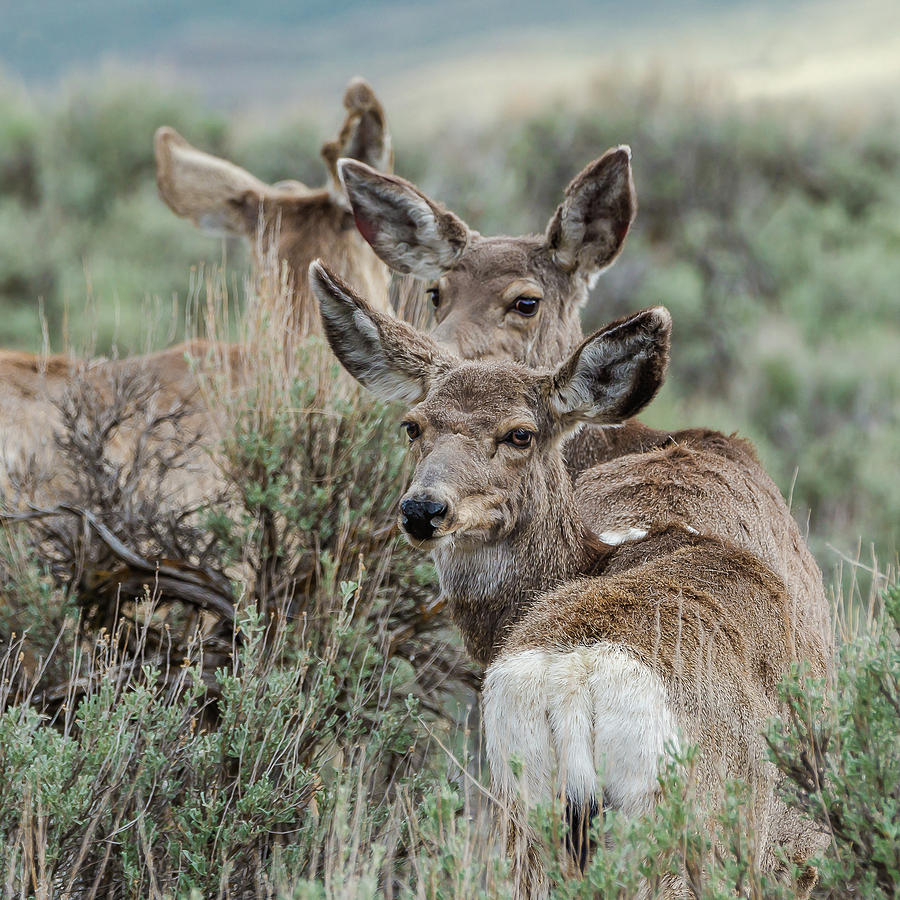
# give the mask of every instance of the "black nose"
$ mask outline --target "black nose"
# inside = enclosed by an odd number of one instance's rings
[[[435,529],[434,520],[443,518],[447,512],[447,507],[445,503],[422,499],[405,499],[400,503],[402,528],[409,534],[419,540],[427,540],[433,536]]]

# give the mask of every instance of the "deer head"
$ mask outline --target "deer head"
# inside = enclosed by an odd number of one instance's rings
[[[161,127],[155,134],[157,181],[161,197],[177,215],[212,233],[238,236],[249,240],[256,257],[274,241],[278,259],[287,266],[300,295],[297,304],[302,306],[308,267],[313,258],[324,257],[344,276],[368,287],[378,308],[387,309],[388,274],[355,229],[349,201],[338,178],[336,164],[340,156],[350,157],[377,168],[391,170],[393,157],[384,112],[371,87],[362,79],[352,80],[344,96],[346,116],[338,138],[323,145],[322,154],[328,170],[328,184],[323,188],[312,189],[296,181],[282,181],[270,186],[238,166],[197,149],[171,127]]]
[[[596,278],[618,256],[636,212],[636,197],[632,178],[629,147],[613,148],[589,165],[567,187],[563,200],[542,235],[518,237],[484,237],[402,178],[377,172],[356,160],[342,159],[337,165],[360,232],[390,268],[426,280],[437,322],[433,333],[434,340],[467,359],[495,357],[509,358],[531,365],[555,364],[582,341],[579,313]]]
[[[311,285],[319,301],[326,335],[338,358],[353,377],[383,399],[403,400],[410,407],[402,424],[417,462],[412,484],[400,503],[400,525],[413,542],[430,549],[451,536],[458,545],[504,538],[524,520],[557,500],[540,493],[550,474],[564,473],[560,444],[581,423],[618,424],[646,406],[662,384],[667,363],[671,318],[663,307],[652,308],[613,323],[585,340],[555,372],[534,372],[512,362],[462,361],[428,336],[374,309],[318,262],[310,268]]]

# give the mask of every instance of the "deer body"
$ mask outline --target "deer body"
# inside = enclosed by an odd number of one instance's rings
[[[171,417],[171,425],[156,430],[155,438],[170,441],[173,447],[189,448],[198,436],[215,442],[221,425],[205,404],[199,380],[224,366],[238,373],[243,363],[239,347],[194,340],[154,353],[118,360],[79,361],[63,355],[44,357],[13,351],[0,351],[0,414],[5,422],[15,423],[15,427],[4,428],[0,441],[0,496],[10,499],[24,490],[30,503],[51,505],[67,495],[67,472],[59,463],[56,439],[63,426],[62,407],[78,391],[88,392],[96,404],[113,408],[116,391],[138,391],[142,408],[132,410],[131,420],[116,428],[107,446],[115,462],[128,458],[145,425],[150,419]],[[170,487],[192,497],[211,496],[218,472],[207,454],[195,447],[179,476],[184,482]]]
[[[617,258],[637,209],[628,148],[619,146],[588,165],[566,188],[564,199],[541,236],[484,237],[403,179],[378,173],[357,162],[343,159],[338,166],[361,231],[382,259],[394,269],[426,279],[435,309],[434,339],[443,347],[467,359],[510,359],[534,367],[555,367],[572,353],[583,340],[579,314],[597,277]],[[813,673],[829,671],[834,648],[830,612],[820,572],[780,492],[762,466],[749,442],[703,428],[660,432],[631,419],[613,428],[584,425],[567,440],[564,450],[568,471],[574,479],[601,463],[608,467],[579,485],[579,503],[590,505],[590,518],[601,532],[643,532],[677,523],[725,539],[761,557],[784,580],[792,600],[790,620]]]
[[[310,270],[329,342],[349,373],[380,396],[412,403],[404,423],[417,461],[412,483],[400,504],[400,524],[413,544],[432,551],[443,594],[473,656],[487,665],[483,694],[484,730],[493,787],[512,814],[510,840],[520,898],[544,896],[546,887],[535,852],[534,838],[515,810],[563,796],[570,810],[569,846],[575,865],[583,868],[589,854],[584,812],[611,805],[632,816],[653,811],[659,769],[669,748],[690,742],[700,748],[696,778],[712,812],[724,778],[741,777],[752,787],[758,839],[757,863],[764,872],[777,870],[776,847],[803,862],[817,846],[818,837],[775,798],[773,767],[766,762],[761,734],[768,718],[781,712],[777,683],[801,652],[805,635],[791,624],[792,600],[782,580],[762,558],[717,535],[676,524],[627,531],[623,541],[605,541],[589,498],[588,480],[608,481],[611,494],[617,474],[601,465],[572,482],[561,450],[566,436],[581,422],[610,425],[626,420],[651,400],[664,378],[671,320],[660,307],[614,323],[585,341],[554,373],[535,372],[513,363],[460,361],[426,336],[375,311],[318,264]],[[707,452],[703,465],[728,460]],[[683,895],[683,885],[672,884],[673,895]],[[602,515],[610,503],[597,501]]]

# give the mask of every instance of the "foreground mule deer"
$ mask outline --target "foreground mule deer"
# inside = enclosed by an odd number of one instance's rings
[[[588,852],[585,823],[601,804],[634,816],[652,811],[658,791],[657,776],[668,747],[697,744],[700,792],[715,796],[724,777],[744,778],[753,790],[759,868],[777,871],[776,847],[801,864],[817,846],[816,834],[777,800],[761,734],[767,719],[781,711],[777,687],[804,639],[789,627],[791,602],[783,582],[759,557],[719,537],[670,524],[615,547],[602,541],[590,517],[591,472],[573,484],[560,451],[565,436],[581,423],[616,424],[643,409],[663,383],[672,320],[661,306],[615,322],[583,342],[554,372],[536,372],[510,362],[461,361],[430,338],[372,308],[318,264],[310,272],[328,340],[347,371],[379,396],[412,405],[403,423],[417,462],[412,483],[399,505],[401,526],[413,544],[432,552],[444,597],[473,657],[487,665],[483,696],[485,740],[494,789],[510,808],[565,798],[572,827],[568,841],[575,863],[583,868]],[[543,896],[545,888],[528,828],[517,824],[510,833],[520,897]],[[808,891],[816,877],[809,868],[797,890]],[[521,775],[514,774],[513,755],[522,761]]]
[[[384,261],[395,270],[427,279],[437,321],[431,335],[438,344],[467,359],[507,358],[532,366],[557,366],[583,341],[580,314],[593,282],[619,255],[637,209],[629,147],[610,149],[578,174],[565,190],[563,200],[541,235],[485,237],[400,177],[380,173],[357,161],[343,159],[337,164],[361,232]],[[792,599],[791,621],[806,640],[806,659],[818,675],[830,667],[833,640],[829,607],[820,572],[780,491],[762,467],[752,446],[742,439],[706,429],[655,430],[632,419],[614,428],[585,425],[569,439],[564,449],[569,470],[575,476],[598,463],[617,460],[628,473],[629,491],[621,490],[621,471],[609,470],[597,479],[591,501],[591,520],[615,541],[674,523],[722,537],[758,554],[784,579]],[[726,482],[713,474],[720,466],[709,454],[730,459]],[[733,505],[737,494],[742,513],[723,522],[718,511]],[[629,459],[633,453],[642,453],[640,468]]]
[[[235,235],[249,240],[257,266],[272,241],[279,260],[285,265],[294,288],[297,326],[304,332],[318,324],[318,313],[308,299],[307,270],[311,260],[322,256],[338,273],[371,292],[374,304],[383,309],[388,309],[388,273],[355,228],[348,200],[338,177],[336,165],[339,157],[350,157],[368,164],[376,170],[390,171],[393,163],[391,140],[382,106],[368,83],[358,77],[350,82],[344,96],[345,120],[337,138],[324,144],[321,152],[328,170],[328,184],[323,188],[309,188],[297,181],[283,181],[270,186],[234,164],[194,148],[171,127],[161,127],[155,134],[157,181],[161,197],[176,214],[211,232]]]

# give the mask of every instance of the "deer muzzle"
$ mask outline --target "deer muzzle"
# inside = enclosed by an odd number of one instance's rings
[[[444,501],[432,496],[423,495],[404,498],[400,504],[400,524],[403,530],[412,537],[420,541],[430,540],[443,522],[448,512],[448,506]]]

